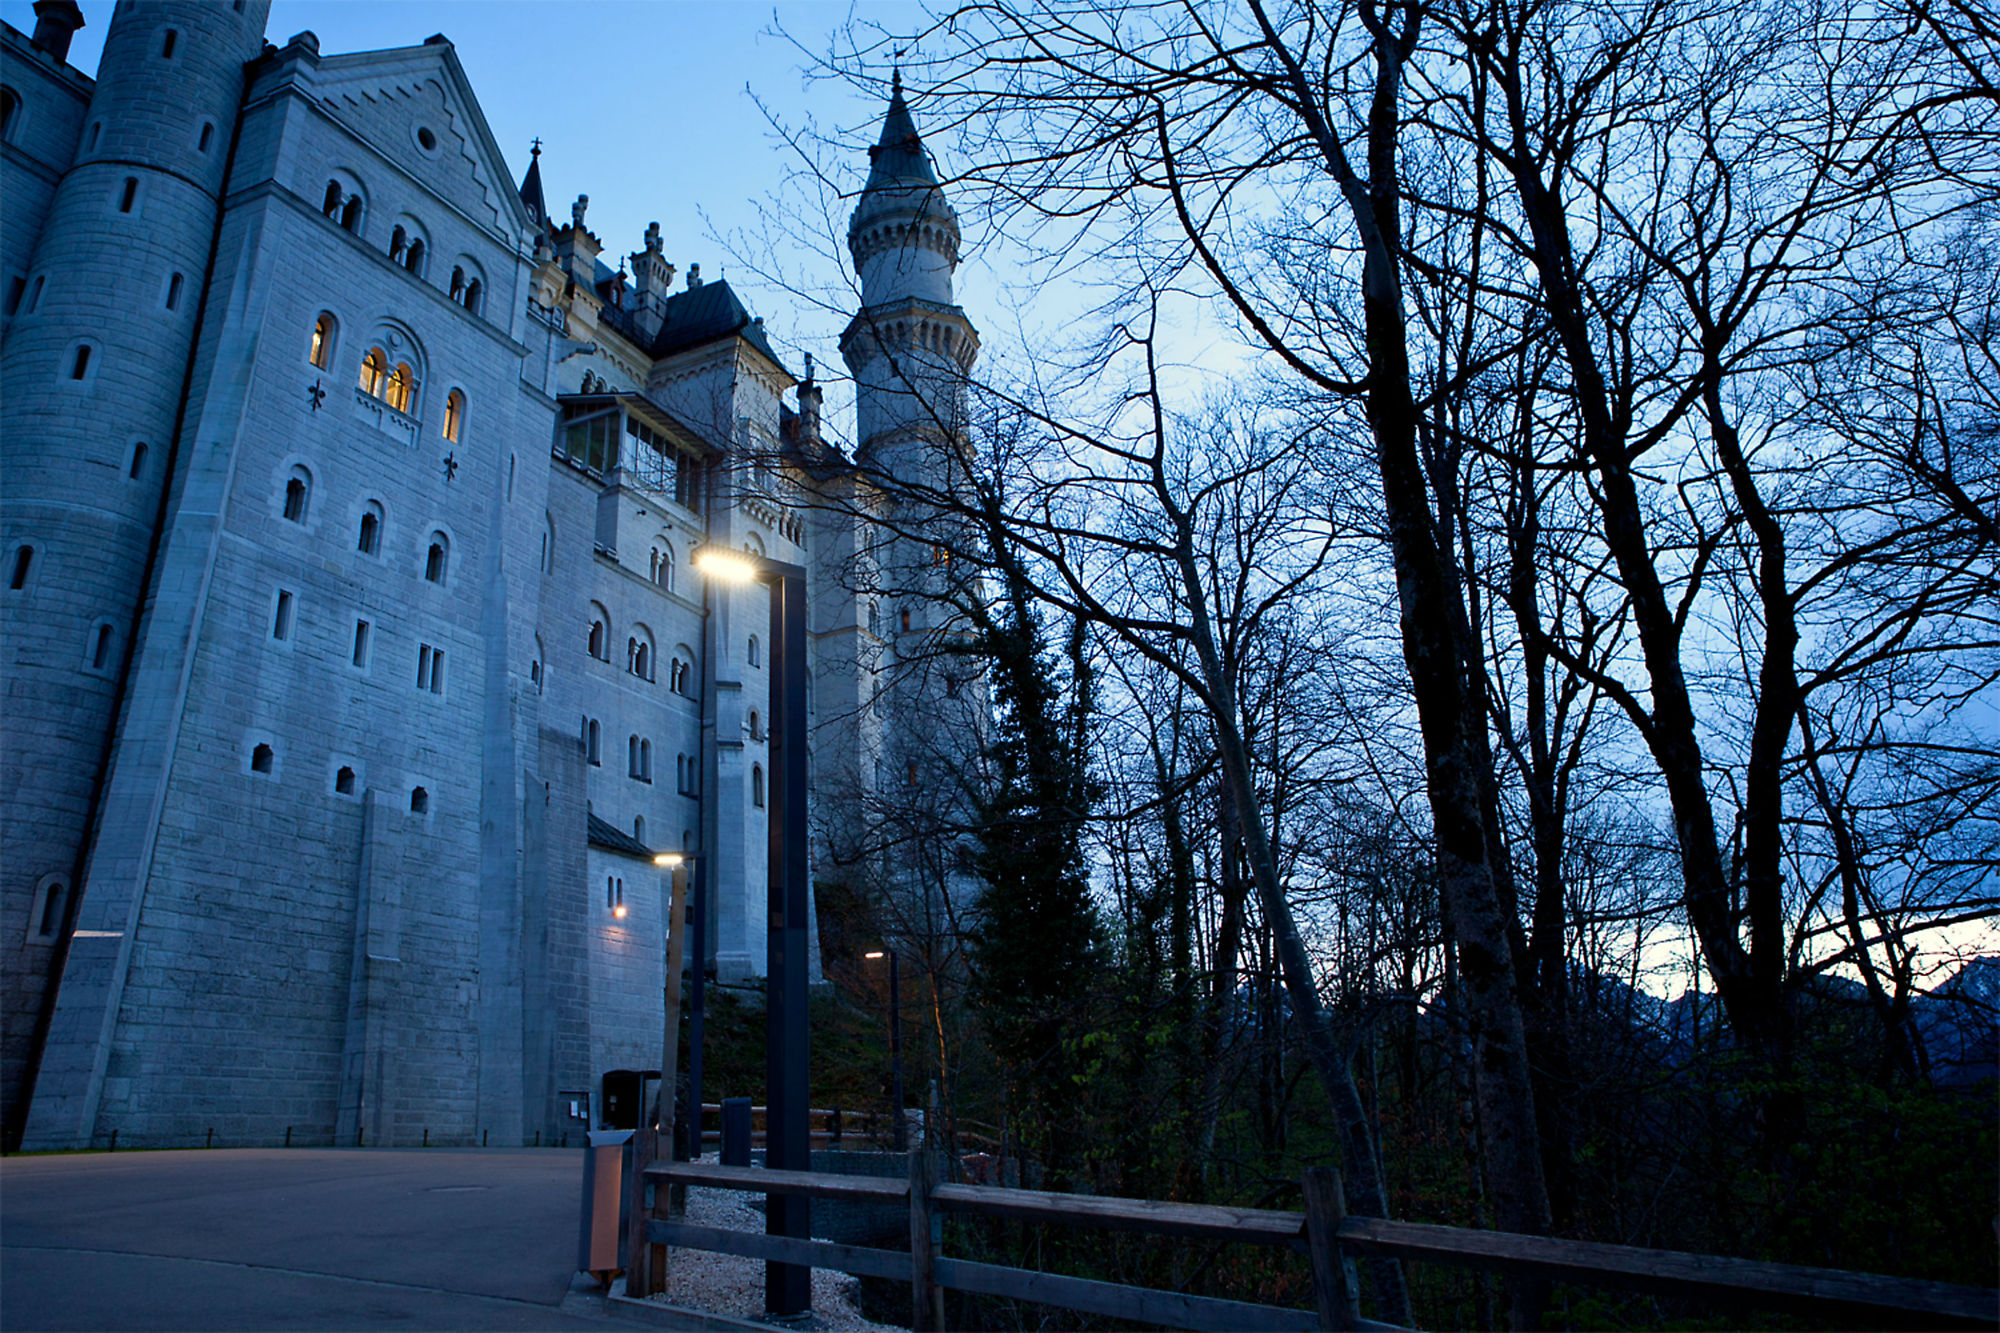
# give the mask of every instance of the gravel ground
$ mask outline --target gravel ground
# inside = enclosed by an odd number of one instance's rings
[[[679,1247],[670,1251],[668,1291],[651,1300],[736,1318],[761,1320],[765,1315],[763,1261]],[[859,1279],[829,1270],[814,1269],[812,1299],[814,1318],[811,1328],[826,1333],[908,1333],[905,1329],[877,1324],[865,1319],[859,1309]],[[764,1216],[747,1205],[748,1196],[739,1191],[693,1188],[689,1191],[685,1221],[698,1225],[761,1233],[765,1224]]]

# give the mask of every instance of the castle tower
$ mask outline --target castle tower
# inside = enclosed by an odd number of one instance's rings
[[[184,398],[248,62],[260,53],[269,0],[121,0],[111,22],[75,157],[56,189],[37,238],[9,237],[9,249],[33,255],[21,301],[0,352],[0,438],[7,440],[7,487],[0,499],[0,650],[5,652],[6,717],[0,728],[0,919],[32,925],[1,933],[0,1082],[7,1089],[6,1134],[20,1134],[51,983],[83,885],[79,881],[152,554],[187,403]]]
[[[870,149],[871,173],[849,224],[849,248],[862,288],[862,306],[841,337],[840,348],[857,384],[857,460],[912,484],[951,485],[950,457],[962,447],[965,410],[964,383],[978,352],[978,334],[953,299],[952,275],[959,259],[959,220],[946,200],[903,95],[899,71],[877,145]]]
[[[843,840],[873,861],[907,928],[923,931],[963,872],[962,834],[967,814],[964,783],[982,744],[986,691],[960,647],[966,589],[951,553],[965,546],[963,498],[968,498],[967,378],[979,350],[978,334],[954,298],[952,276],[959,260],[960,228],[905,101],[898,72],[864,189],[849,224],[849,248],[861,286],[862,304],[839,343],[856,385],[858,493],[851,501],[874,520],[856,525],[848,585],[864,590],[854,637],[853,780],[870,812],[866,828],[828,831],[837,850]]]

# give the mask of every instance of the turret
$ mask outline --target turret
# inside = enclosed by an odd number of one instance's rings
[[[180,438],[182,399],[245,81],[245,64],[261,52],[269,0],[156,0],[116,7],[75,158],[53,194],[27,273],[27,287],[0,354],[0,437],[6,440],[5,483],[0,499],[0,637],[8,646],[8,722],[0,733],[0,862],[0,916],[23,921],[50,885],[75,896],[98,771],[112,725],[169,471]],[[10,1095],[8,1131],[18,1133],[34,1026],[60,927],[48,933],[8,933],[0,958],[7,1023],[0,1078]],[[44,3],[37,30],[49,42],[66,44],[74,6]]]
[[[75,0],[36,0],[34,7],[36,22],[31,40],[34,45],[49,53],[56,62],[66,62],[75,32],[85,26],[85,19]]]
[[[977,355],[979,335],[953,300],[952,275],[959,258],[960,230],[904,96],[898,71],[878,141],[870,150],[870,173],[849,225],[849,248],[862,289],[863,306],[842,336],[840,347],[857,383],[857,457],[906,479],[951,485],[940,467],[943,457],[963,446],[965,379]]]

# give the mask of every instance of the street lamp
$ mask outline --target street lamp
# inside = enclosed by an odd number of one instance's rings
[[[681,1006],[681,979],[689,934],[695,938],[696,960],[690,992],[690,1078],[693,1106],[687,1114],[691,1133],[691,1158],[699,1158],[701,1123],[699,1095],[701,1068],[704,924],[703,859],[688,852],[664,851],[654,856],[654,865],[670,869],[670,894],[666,925],[666,967],[661,1086],[656,1107],[656,1127],[664,1137],[663,1151],[672,1153],[677,1110],[669,1099],[678,1097],[678,1034]],[[689,891],[690,866],[694,868],[692,906]]]
[[[906,1135],[901,1054],[898,956],[894,950],[874,950],[864,954],[864,959],[877,960],[887,957],[889,968],[889,995],[888,1004],[892,1075],[892,1145],[894,1152],[906,1151]]]
[[[770,590],[770,780],[767,785],[769,862],[766,1013],[767,1103],[766,1167],[778,1170],[810,1171],[807,980],[808,910],[807,857],[806,647],[807,623],[804,567],[707,545],[696,552],[690,563],[709,577],[732,583],[766,582]],[[810,1313],[810,1267],[768,1261],[766,1268],[767,1308],[775,1317]],[[767,1195],[767,1234],[809,1240],[809,1199],[802,1194]]]

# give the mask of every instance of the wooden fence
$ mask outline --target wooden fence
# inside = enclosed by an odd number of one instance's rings
[[[914,1330],[942,1330],[944,1289],[1024,1301],[1164,1327],[1288,1333],[1322,1329],[1392,1329],[1360,1315],[1353,1257],[1355,1253],[1528,1275],[1554,1281],[1635,1290],[1689,1301],[1787,1310],[1809,1316],[1843,1315],[1880,1326],[2000,1328],[2000,1291],[1912,1279],[1344,1215],[1338,1172],[1318,1167],[1304,1173],[1304,1213],[1088,1196],[941,1182],[941,1158],[927,1151],[911,1152],[908,1180],[656,1161],[657,1137],[644,1130],[635,1136],[626,1291],[636,1296],[665,1290],[665,1248],[678,1246],[910,1283]],[[949,1213],[1292,1248],[1309,1255],[1316,1309],[1309,1312],[949,1258],[942,1251],[941,1217]],[[732,1231],[673,1220],[667,1216],[670,1184],[785,1194],[909,1208],[910,1252]]]
[[[893,1139],[893,1122],[888,1114],[839,1108],[813,1108],[808,1111],[810,1144],[814,1148],[871,1150],[886,1147]],[[721,1105],[716,1102],[704,1102],[702,1119],[704,1150],[721,1142]],[[960,1127],[953,1135],[954,1139],[990,1150],[1001,1146],[997,1137]],[[752,1105],[752,1147],[763,1148],[765,1141],[766,1106]],[[911,1139],[917,1137],[918,1127],[910,1126]]]

